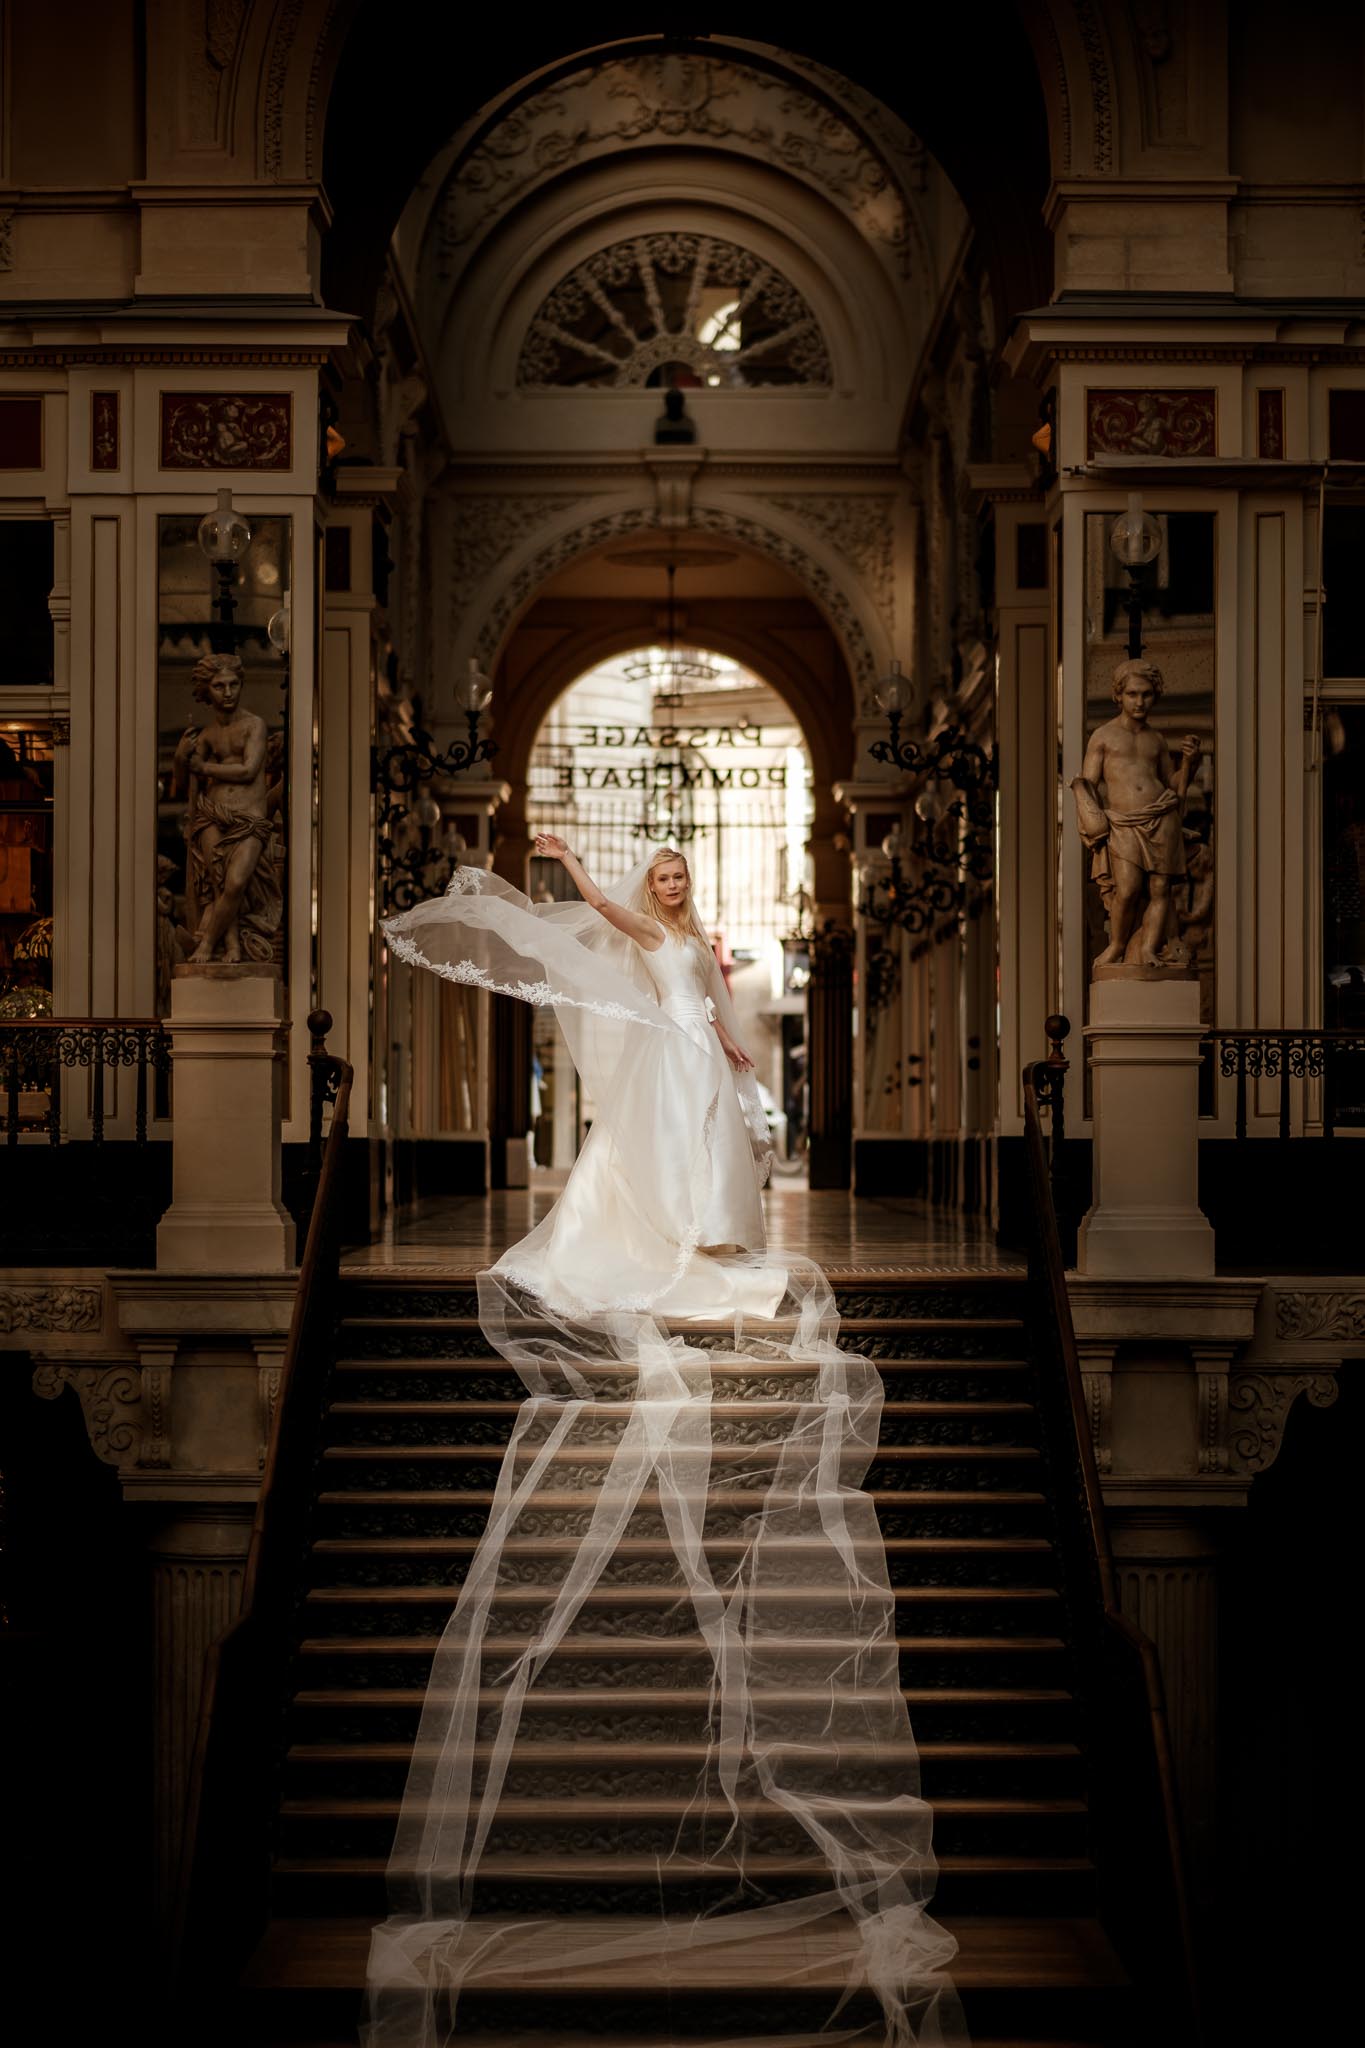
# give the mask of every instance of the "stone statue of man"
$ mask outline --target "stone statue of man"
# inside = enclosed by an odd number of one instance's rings
[[[1202,751],[1196,735],[1186,735],[1179,743],[1175,761],[1163,735],[1148,724],[1150,712],[1165,688],[1161,671],[1149,662],[1129,659],[1115,667],[1112,689],[1118,715],[1097,729],[1087,746],[1082,775],[1072,783],[1081,835],[1092,851],[1092,877],[1100,888],[1108,918],[1109,942],[1094,965],[1181,966],[1189,956],[1176,935],[1171,884],[1187,873],[1182,818],[1189,785]]]
[[[220,949],[225,962],[271,962],[283,910],[279,864],[274,853],[267,773],[269,734],[264,719],[240,706],[244,672],[238,655],[211,654],[197,662],[190,676],[194,698],[210,707],[212,715],[204,726],[188,728],[175,753],[177,777],[189,776],[184,830],[187,846],[187,914],[195,923],[191,963],[210,963]]]

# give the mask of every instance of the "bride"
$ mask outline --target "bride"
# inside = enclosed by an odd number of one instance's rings
[[[956,1944],[928,1915],[937,1869],[900,1680],[894,1609],[874,1506],[858,1484],[877,1445],[882,1393],[876,1367],[842,1350],[829,1282],[811,1261],[768,1255],[760,1192],[770,1158],[765,1117],[725,984],[694,908],[689,864],[675,848],[658,850],[611,889],[598,888],[561,838],[542,833],[536,851],[563,864],[581,900],[540,905],[483,869],[458,868],[447,893],[383,923],[394,955],[449,979],[554,1008],[594,1114],[561,1196],[537,1227],[477,1278],[480,1327],[527,1387],[496,1484],[489,1519],[437,1649],[389,1866],[390,1917],[373,1933],[366,2048],[437,2048],[457,2035],[456,2005],[490,1990],[550,1998],[576,1972],[636,1970],[649,1987],[694,1985],[706,1961],[745,1943],[747,1981],[809,2001],[805,1974],[834,1955],[845,1979],[832,2038],[927,2048],[963,2036],[947,1968]],[[650,1796],[637,1813],[625,1788],[612,1808],[619,1842],[643,1843],[658,1913],[500,1911],[504,1897],[526,1898],[528,1841],[563,1880],[579,1868],[560,1837],[528,1837],[518,1764],[521,1722],[579,1693],[629,1741],[642,1689],[698,1703],[689,1739],[650,1749]],[[744,2048],[798,2048],[831,2018],[797,2016],[776,1995],[745,2022]],[[548,1528],[556,1534],[553,1565],[527,1562]],[[680,1658],[701,1689],[676,1692]]]

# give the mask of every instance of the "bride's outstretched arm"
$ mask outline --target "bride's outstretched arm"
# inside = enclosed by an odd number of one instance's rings
[[[607,921],[651,952],[663,943],[663,933],[654,921],[609,899],[587,873],[578,858],[561,838],[548,832],[536,836],[535,850],[538,855],[560,860],[585,902]]]

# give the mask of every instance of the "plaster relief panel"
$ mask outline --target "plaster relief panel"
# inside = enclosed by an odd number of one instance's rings
[[[288,392],[240,394],[162,392],[160,400],[159,466],[164,470],[227,470],[288,471],[292,461],[292,398]]]
[[[1177,457],[1216,455],[1216,391],[1211,387],[1185,390],[1091,389],[1086,391],[1086,445],[1088,458],[1105,454],[1131,456]]]

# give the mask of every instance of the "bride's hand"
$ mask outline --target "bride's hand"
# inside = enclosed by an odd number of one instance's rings
[[[536,836],[534,849],[537,856],[561,860],[569,853],[566,841],[551,833],[541,833]]]
[[[737,1073],[741,1073],[753,1070],[754,1062],[742,1047],[733,1042],[725,1042],[724,1049],[728,1060]]]

